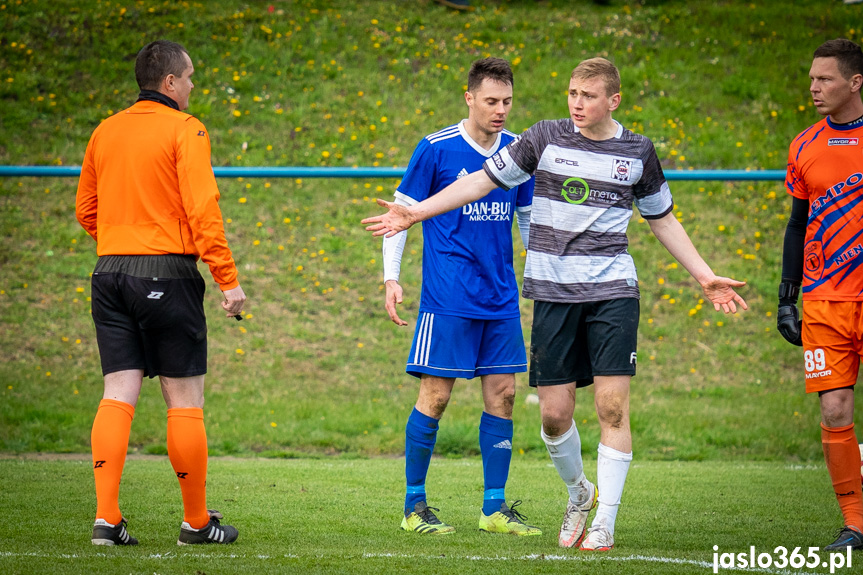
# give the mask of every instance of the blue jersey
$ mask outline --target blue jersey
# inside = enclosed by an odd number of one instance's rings
[[[502,319],[519,317],[518,290],[513,265],[512,227],[516,207],[531,205],[533,192],[533,178],[507,191],[498,187],[478,201],[422,222],[424,242],[420,312],[424,312],[478,319]],[[515,138],[515,134],[505,131],[499,134],[497,141],[489,150],[485,150],[470,138],[463,126],[459,123],[432,134],[421,140],[414,152],[405,175],[395,195],[412,205],[435,194],[459,178],[481,169],[485,161]]]

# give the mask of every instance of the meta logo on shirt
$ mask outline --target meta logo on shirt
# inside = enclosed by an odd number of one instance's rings
[[[629,181],[631,174],[632,160],[627,160],[615,158],[613,160],[612,173],[611,175],[613,179],[621,181]]]
[[[504,169],[506,165],[499,153],[497,153],[492,156],[492,158],[496,166],[499,170],[503,170]]]
[[[859,138],[828,138],[828,146],[857,146],[859,142]]]

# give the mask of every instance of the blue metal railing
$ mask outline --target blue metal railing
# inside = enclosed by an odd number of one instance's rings
[[[355,168],[345,167],[214,167],[215,177],[274,178],[402,178],[407,168],[397,167],[359,167]],[[666,180],[701,180],[746,181],[785,180],[785,170],[670,170],[665,172]],[[80,166],[0,166],[0,177],[78,177],[81,170]]]

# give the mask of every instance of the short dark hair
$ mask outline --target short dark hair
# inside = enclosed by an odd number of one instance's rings
[[[489,79],[504,84],[508,84],[514,87],[514,80],[512,70],[508,62],[500,58],[490,57],[473,62],[469,71],[468,78],[468,91],[472,92],[479,88],[484,79]]]
[[[859,45],[852,41],[844,38],[839,38],[825,42],[815,50],[813,58],[836,58],[839,71],[846,80],[857,74],[863,75],[863,51]]]
[[[148,44],[140,50],[137,56],[135,66],[135,74],[138,85],[141,90],[158,90],[163,79],[170,74],[180,77],[186,69],[187,63],[185,58],[188,54],[184,47],[177,43],[165,40],[158,40]]]

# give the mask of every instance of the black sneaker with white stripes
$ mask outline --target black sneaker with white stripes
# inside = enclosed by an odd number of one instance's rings
[[[102,519],[96,519],[93,529],[91,541],[93,545],[102,545],[106,546],[123,545],[138,545],[138,540],[130,536],[126,529],[127,520],[123,517],[119,524],[113,525]]]
[[[209,523],[205,526],[199,529],[192,528],[187,522],[183,521],[177,545],[203,544],[226,544],[234,542],[238,537],[238,531],[235,527],[228,525],[221,525],[219,521],[223,518],[222,514],[214,510],[208,510],[210,517]]]

